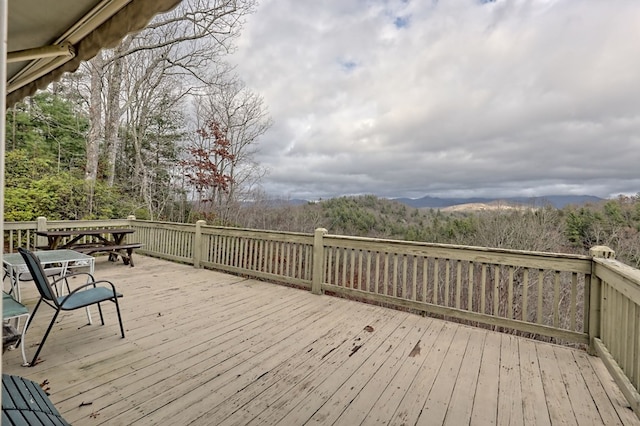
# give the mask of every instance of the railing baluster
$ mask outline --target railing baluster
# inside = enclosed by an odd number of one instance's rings
[[[514,298],[514,266],[509,266],[508,288],[507,299],[507,317],[510,319],[515,319],[514,316],[513,306]]]
[[[543,278],[544,272],[543,270],[538,270],[538,277],[537,300],[537,323],[541,324],[543,321],[543,286],[544,282]]]
[[[467,304],[467,309],[471,312],[473,309],[473,303],[474,281],[474,269],[475,265],[471,262],[468,262],[468,281]]]
[[[559,307],[560,299],[560,272],[555,270],[554,277],[554,288],[553,311],[553,327],[559,327],[559,313],[560,305]]]
[[[357,282],[360,275],[355,273],[355,257],[356,255],[355,250],[352,249],[350,252],[350,279],[354,288],[359,288],[358,282]]]
[[[375,280],[374,287],[376,290],[375,292],[378,294],[382,294],[381,290],[381,286],[380,271],[380,258],[381,254],[380,252],[376,252],[375,257]]]
[[[528,322],[528,306],[529,302],[528,298],[529,276],[529,270],[527,267],[523,272],[522,296],[523,300],[522,305],[522,321]]]
[[[456,268],[456,286],[455,307],[458,309],[462,308],[461,307],[461,293],[462,289],[461,285],[462,281],[462,263],[459,259],[455,262],[457,263]]]
[[[384,254],[384,258],[383,277],[382,284],[384,287],[384,292],[380,294],[390,295],[389,294],[389,258],[390,254],[386,252]]]
[[[570,330],[577,331],[576,325],[577,319],[577,286],[578,278],[577,273],[573,272],[571,278],[571,288],[570,311]]]
[[[428,264],[429,264],[427,255],[423,259],[423,274],[422,287],[421,298],[422,302],[426,302],[427,298],[428,286],[428,275],[429,269]]]
[[[633,377],[635,365],[634,366],[633,339],[635,332],[632,319],[634,306],[628,298],[625,298],[625,318],[624,316],[625,333],[626,339],[624,340],[625,344],[625,359],[624,363],[626,367],[625,372],[628,377]]]
[[[408,268],[408,256],[404,255],[402,259],[402,289],[400,297],[405,298],[407,297],[407,290]]]
[[[366,290],[367,289],[367,285],[362,281],[364,281],[363,270],[363,252],[362,250],[358,250],[357,254],[358,262],[358,270],[356,282],[357,284],[357,288],[362,290]]]
[[[390,255],[393,257],[393,268],[392,287],[392,296],[395,297],[397,296],[398,276],[398,254],[393,253],[395,254]]]
[[[444,306],[449,306],[450,290],[451,267],[451,263],[450,259],[447,258],[444,260],[445,264],[445,278],[444,301]]]
[[[345,251],[347,249],[338,249],[336,253],[336,284],[337,284],[343,287],[347,286],[345,282],[346,280],[346,273],[344,265],[344,259],[347,255]]]
[[[337,272],[339,268],[341,255],[341,250],[338,248],[332,248],[328,251],[331,253],[329,267],[330,270],[328,275],[327,282],[328,284],[332,284],[338,286],[340,284],[337,278],[338,277]],[[333,283],[331,278],[331,277],[333,277]]]

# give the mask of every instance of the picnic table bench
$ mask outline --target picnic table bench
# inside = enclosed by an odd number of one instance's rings
[[[139,243],[129,243],[131,244],[109,245],[80,245],[73,248],[73,250],[89,255],[100,252],[105,252],[109,254],[109,259],[113,261],[119,256],[122,258],[124,264],[127,265],[134,266],[132,254],[134,249],[141,248],[143,244]]]
[[[110,261],[116,261],[119,255],[125,265],[134,266],[132,254],[134,250],[142,247],[142,243],[126,243],[125,240],[126,235],[134,233],[135,229],[125,228],[103,228],[101,229],[85,229],[67,230],[37,231],[36,235],[47,237],[48,244],[37,248],[52,250],[59,249],[71,249],[86,254],[91,254],[103,252],[108,253]]]

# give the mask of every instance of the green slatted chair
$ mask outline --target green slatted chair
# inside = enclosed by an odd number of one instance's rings
[[[104,325],[104,320],[100,303],[108,301],[115,303],[122,338],[125,337],[118,301],[122,294],[116,292],[115,286],[109,281],[103,280],[96,281],[90,273],[82,272],[66,275],[50,283],[40,262],[36,255],[30,251],[23,248],[18,248],[18,252],[22,255],[40,294],[40,298],[36,305],[30,318],[26,325],[27,330],[40,306],[43,302],[56,310],[30,365],[34,366],[49,334],[57,318],[61,311],[69,311],[87,307],[93,305],[97,305],[102,325]],[[79,275],[88,276],[89,282],[73,290],[68,295],[57,296],[52,287],[56,285],[57,281]],[[96,284],[104,284],[99,286]]]
[[[70,425],[61,415],[51,401],[46,393],[39,384],[25,378],[18,376],[2,374],[2,425],[20,425],[28,426],[35,425],[68,426]]]

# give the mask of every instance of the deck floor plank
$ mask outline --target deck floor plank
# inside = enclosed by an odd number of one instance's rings
[[[520,339],[504,333],[501,337],[500,368],[498,403],[498,411],[497,424],[500,426],[517,426],[524,425],[524,416],[522,400],[522,391],[521,364],[519,348],[518,344]],[[523,392],[530,392],[526,388]]]
[[[3,372],[20,375],[40,383],[47,380],[53,403],[71,424],[92,425],[218,424],[223,425],[287,425],[464,424],[539,425],[560,424],[640,424],[600,359],[572,349],[334,297],[313,295],[309,292],[138,255],[135,268],[97,258],[95,277],[112,280],[124,295],[120,302],[127,338],[120,338],[114,305],[104,306],[105,326],[100,326],[97,311],[92,309],[93,325],[87,325],[86,314],[80,310],[63,314],[54,327],[41,355],[42,362],[32,368],[22,368],[19,350],[3,353]],[[53,312],[39,312],[26,338],[28,356],[33,351]],[[33,286],[23,286],[24,303],[32,309],[37,299]],[[77,286],[82,278],[73,278],[70,283]]]
[[[568,367],[560,369],[561,377],[565,385],[566,390],[574,412],[576,421],[579,425],[605,423],[598,411],[598,409],[587,387],[582,374],[578,369],[571,350],[561,347],[553,347],[558,363]]]
[[[444,401],[444,405],[447,409],[443,424],[453,426],[465,424],[470,424],[474,403],[474,390],[476,389],[478,381],[478,375],[471,372],[479,372],[482,359],[482,350],[486,336],[481,330],[474,330],[469,339],[460,368],[455,381],[453,392],[449,401]],[[421,416],[422,421],[427,418],[431,419],[428,412],[423,411],[426,415]],[[441,392],[440,387],[437,392]]]
[[[477,333],[466,327],[462,327],[457,330],[434,382],[428,389],[424,389],[419,388],[417,392],[428,396],[424,404],[417,422],[418,425],[443,424],[452,396],[453,392],[469,342],[471,336]],[[411,414],[399,411],[396,416],[392,419],[392,423],[397,425],[406,424],[406,420]]]
[[[501,335],[497,333],[489,333],[484,341],[482,353],[482,360],[476,387],[475,392],[472,416],[470,424],[474,425],[497,424],[500,366],[501,340]]]
[[[536,349],[536,342],[520,338],[519,342],[521,386],[524,423],[529,425],[544,426],[552,425],[547,407]]]
[[[562,378],[562,374],[552,345],[542,344],[536,344],[536,348],[545,395],[551,421],[552,425],[577,425],[577,421],[575,415],[565,384]],[[569,368],[569,366],[563,366],[563,368]]]
[[[599,358],[589,356],[587,359],[597,377],[602,385],[609,400],[613,405],[616,414],[623,424],[630,424],[636,420],[636,415],[632,410],[628,402],[603,363]]]

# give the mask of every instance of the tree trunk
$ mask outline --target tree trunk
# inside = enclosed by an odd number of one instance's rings
[[[87,194],[87,211],[91,213],[93,210],[93,197],[98,168],[98,162],[101,142],[102,128],[102,76],[104,65],[102,52],[99,52],[90,62],[90,83],[89,116],[90,128],[87,136],[86,155],[85,178]]]
[[[128,37],[118,46],[114,52],[115,59],[112,64],[108,80],[108,89],[106,103],[105,137],[107,157],[106,172],[107,185],[111,188],[114,184],[116,169],[116,161],[121,145],[119,135],[119,125],[122,112],[120,101],[120,96],[122,85],[124,60],[122,54],[128,50],[131,44],[131,37]]]
[[[87,137],[86,156],[85,180],[90,181],[94,181],[97,179],[98,161],[101,142],[102,128],[102,102],[101,98],[102,88],[102,74],[104,65],[102,53],[101,51],[90,62],[90,74],[91,78],[90,95],[89,115],[90,127]]]

